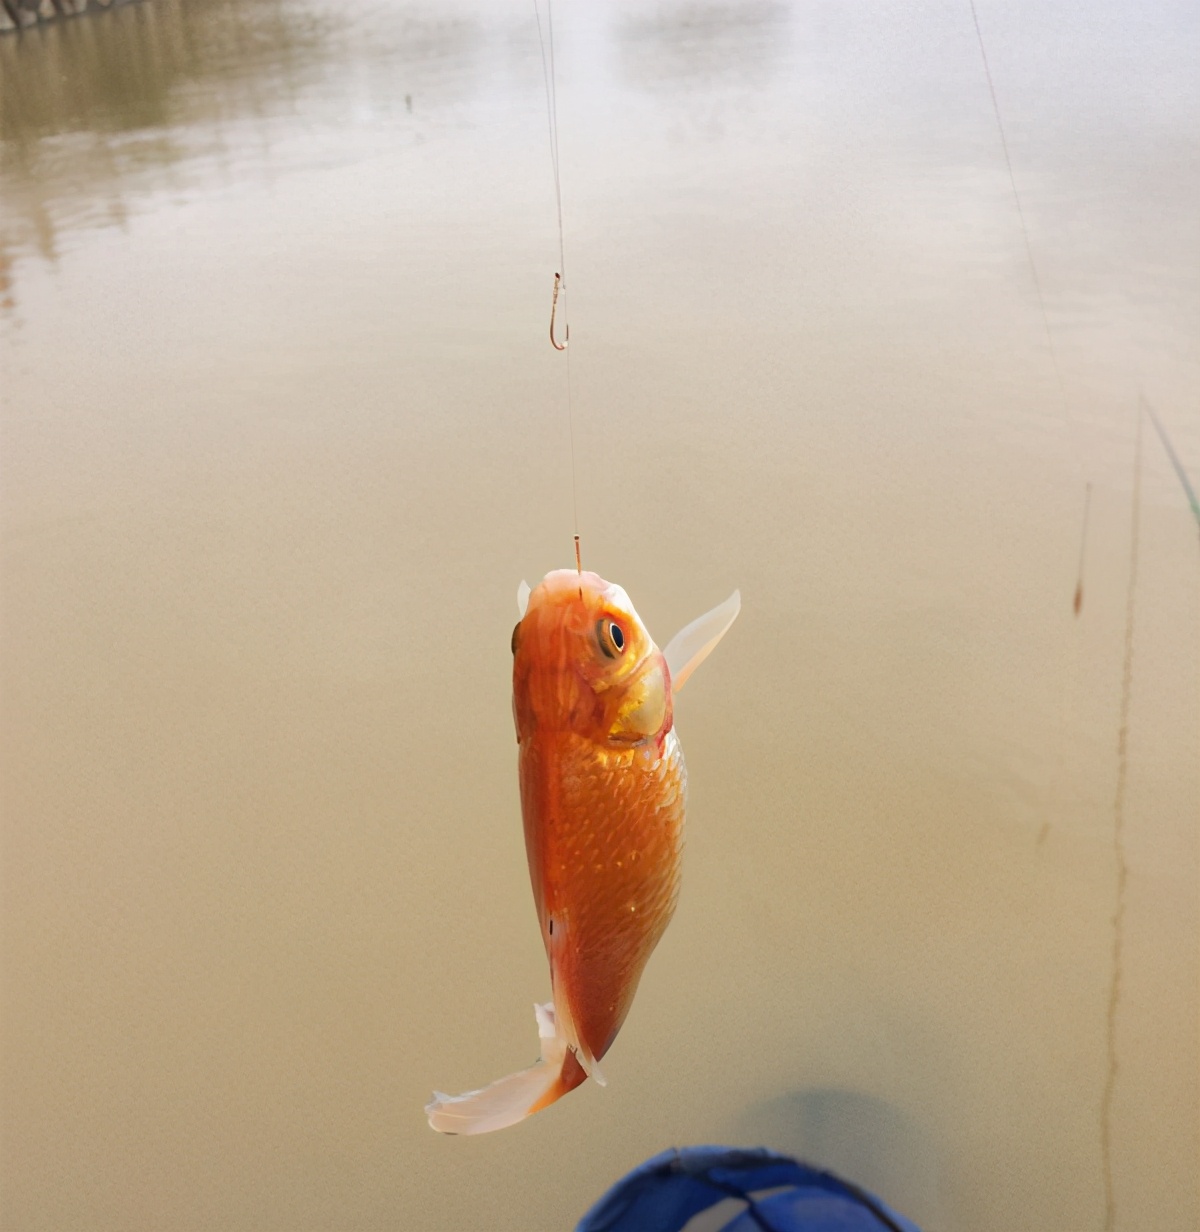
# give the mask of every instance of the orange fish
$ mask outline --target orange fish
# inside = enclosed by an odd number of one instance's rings
[[[612,1044],[630,1008],[642,971],[674,912],[680,884],[686,779],[683,755],[673,724],[673,697],[730,626],[741,608],[739,592],[683,630],[660,652],[622,589],[590,572],[552,571],[532,593],[523,582],[518,596],[521,618],[513,633],[513,703],[519,749],[519,776],[528,864],[540,928],[550,967],[553,1002],[535,1007],[542,1048],[536,1065],[458,1097],[437,1093],[426,1109],[431,1127],[445,1133],[474,1134],[506,1127],[544,1108],[590,1077],[604,1085],[598,1064]]]

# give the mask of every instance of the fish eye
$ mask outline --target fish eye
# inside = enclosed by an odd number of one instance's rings
[[[512,653],[515,657],[518,648],[521,625],[519,621],[514,627],[511,640],[511,647]]]
[[[615,621],[607,619],[601,619],[596,626],[597,639],[601,650],[607,658],[616,658],[622,653],[625,647],[625,635],[621,626]]]

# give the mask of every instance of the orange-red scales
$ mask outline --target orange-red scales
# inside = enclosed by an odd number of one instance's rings
[[[561,569],[548,575],[532,593],[521,586],[522,619],[513,632],[513,703],[519,749],[519,776],[528,864],[540,929],[550,967],[554,1002],[536,1007],[542,1048],[537,1065],[463,1096],[437,1095],[427,1109],[432,1128],[451,1133],[478,1133],[507,1126],[548,1105],[591,1076],[602,1082],[597,1063],[611,1046],[630,1008],[642,971],[674,912],[680,884],[686,781],[684,758],[673,725],[673,697],[738,615],[739,594],[685,628],[660,652],[622,589],[592,573]]]

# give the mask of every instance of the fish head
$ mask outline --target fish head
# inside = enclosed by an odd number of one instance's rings
[[[529,594],[525,613],[513,633],[514,673],[514,711],[519,741],[536,731],[570,731],[599,743],[624,746],[664,739],[672,724],[671,683],[666,661],[622,588],[593,573],[566,569],[552,572]]]

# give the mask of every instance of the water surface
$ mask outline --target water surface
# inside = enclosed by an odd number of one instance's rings
[[[153,0],[0,40],[0,512],[3,518],[3,1227],[565,1229],[623,1171],[672,1143],[766,1143],[844,1172],[934,1231],[1178,1229],[1198,1223],[1200,564],[1195,521],[1156,438],[1144,434],[1124,794],[1117,810],[1138,389],[1154,402],[1194,480],[1200,476],[1197,17],[1189,6],[978,5],[1061,378],[1055,373],[968,6],[587,3],[555,11],[579,505],[586,564],[626,586],[658,641],[740,585],[744,614],[677,708],[692,784],[683,899],[597,1088],[587,1087],[522,1127],[478,1141],[434,1136],[420,1111],[431,1090],[474,1087],[533,1059],[532,1004],[549,993],[522,852],[508,688],[516,584],[569,561],[572,503],[562,359],[545,338],[557,243],[537,31],[528,5]],[[1093,483],[1082,613],[1072,613],[1086,483]]]

